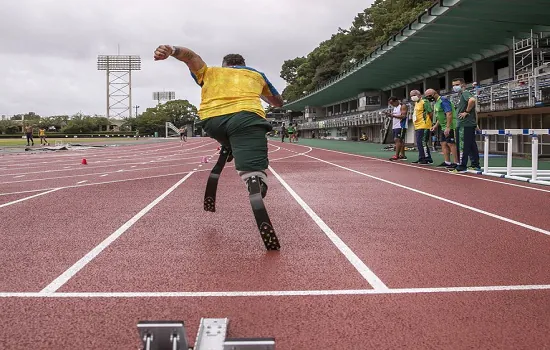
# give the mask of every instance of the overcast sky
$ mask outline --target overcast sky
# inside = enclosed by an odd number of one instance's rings
[[[2,3],[0,26],[0,61],[3,70],[0,76],[0,115],[11,115],[33,111],[42,116],[79,113],[106,115],[106,72],[97,70],[97,55],[116,55],[118,43],[122,54],[141,55],[142,69],[132,75],[133,105],[140,105],[139,112],[155,105],[151,95],[155,91],[175,91],[177,99],[186,99],[198,107],[200,102],[200,88],[195,85],[184,64],[172,59],[160,62],[152,61],[153,50],[160,44],[172,44],[190,47],[202,56],[209,65],[220,65],[222,57],[228,53],[242,53],[248,65],[264,72],[281,93],[286,83],[279,77],[281,66],[284,60],[306,55],[340,27],[349,28],[355,15],[371,5],[372,0],[215,0],[202,1],[170,0],[9,0]]]

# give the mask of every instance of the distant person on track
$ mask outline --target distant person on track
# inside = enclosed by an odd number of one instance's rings
[[[476,131],[478,128],[478,124],[476,108],[476,99],[471,92],[467,90],[465,80],[461,78],[457,78],[452,81],[453,91],[458,93],[460,99],[457,108],[457,127],[458,131],[457,135],[459,152],[461,152],[460,164],[452,172],[466,172],[468,169],[480,171],[479,152],[475,136]],[[472,160],[470,168],[467,167],[468,159]]]
[[[40,128],[39,130],[39,134],[41,145],[49,145],[48,141],[47,141],[45,132],[45,128]]]
[[[282,122],[281,131],[281,141],[284,142],[285,137],[289,136],[288,135],[288,132],[286,127],[284,122],[283,124]]]
[[[408,126],[408,109],[407,105],[402,103],[397,97],[393,96],[388,100],[390,110],[387,114],[387,118],[392,118],[392,127],[393,137],[395,144],[395,150],[396,152],[394,156],[389,159],[393,161],[400,160],[406,160],[407,158],[405,154],[405,138]]]
[[[33,133],[33,128],[31,125],[28,125],[24,126],[24,131],[26,135],[27,141],[27,146],[34,146]],[[32,144],[29,143],[33,142],[32,143]]]
[[[433,164],[429,145],[432,125],[432,116],[433,110],[429,101],[425,98],[423,98],[421,92],[417,90],[412,90],[410,93],[411,100],[415,103],[414,106],[413,120],[414,124],[416,144],[418,149],[419,156],[417,161],[411,162],[421,165]]]
[[[180,141],[185,141],[186,143],[187,139],[187,131],[186,127],[182,127],[179,129],[180,135]]]
[[[459,160],[455,136],[457,114],[454,104],[446,97],[440,96],[436,90],[432,89],[429,89],[424,93],[427,100],[434,103],[434,118],[436,122],[432,128],[434,132],[439,128],[442,130],[441,145],[444,157],[444,162],[439,165],[439,167],[445,167],[449,169],[453,169],[457,167]],[[454,158],[454,162],[451,162],[450,157],[451,153]]]
[[[295,134],[296,130],[293,124],[291,122],[287,130],[289,137],[289,141],[290,143],[294,142],[295,138]]]
[[[272,126],[266,119],[266,114],[260,99],[272,106],[280,107],[284,104],[281,96],[264,74],[246,66],[245,60],[240,54],[229,54],[222,59],[222,67],[212,67],[207,65],[200,56],[188,48],[165,45],[160,45],[154,53],[155,60],[164,60],[171,56],[187,64],[192,76],[197,84],[202,87],[202,97],[200,109],[198,113],[203,127],[208,136],[215,139],[224,146],[230,149],[234,158],[236,169],[244,182],[248,184],[249,178],[255,176],[261,178],[262,196],[266,195],[267,189],[268,147],[266,133],[272,130]]]

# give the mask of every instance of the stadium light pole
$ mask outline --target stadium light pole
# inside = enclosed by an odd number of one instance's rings
[[[106,71],[107,99],[107,117],[122,118],[126,112],[130,118],[132,115],[132,90],[131,85],[132,71],[141,70],[141,58],[137,55],[98,55],[97,68],[100,71]]]

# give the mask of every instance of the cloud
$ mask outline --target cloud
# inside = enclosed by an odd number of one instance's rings
[[[200,100],[200,91],[191,78],[184,64],[173,60],[154,62],[151,55],[159,44],[172,44],[190,47],[201,55],[209,65],[220,65],[222,57],[228,53],[241,53],[247,59],[247,64],[265,73],[280,92],[286,84],[279,76],[281,66],[284,60],[306,55],[322,41],[327,39],[340,27],[349,27],[355,15],[370,5],[372,1],[342,0],[232,0],[188,1],[174,0],[141,1],[121,0],[19,0],[6,2],[2,7],[3,19],[0,23],[0,63],[4,72],[0,78],[0,115],[10,115],[32,111],[42,115],[73,114],[79,112],[104,115],[106,111],[106,73],[97,69],[97,55],[116,55],[120,44],[120,54],[141,55],[142,69],[132,74],[133,105],[140,105],[140,112],[155,105],[151,95],[155,91],[176,91],[176,98],[187,99],[198,107]]]

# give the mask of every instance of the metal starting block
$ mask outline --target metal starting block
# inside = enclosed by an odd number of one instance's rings
[[[183,321],[142,321],[137,324],[143,346],[143,350],[275,350],[275,342],[274,338],[226,338],[229,320],[225,318],[218,319],[214,318],[202,318],[199,327],[194,348],[189,346],[187,335]]]

